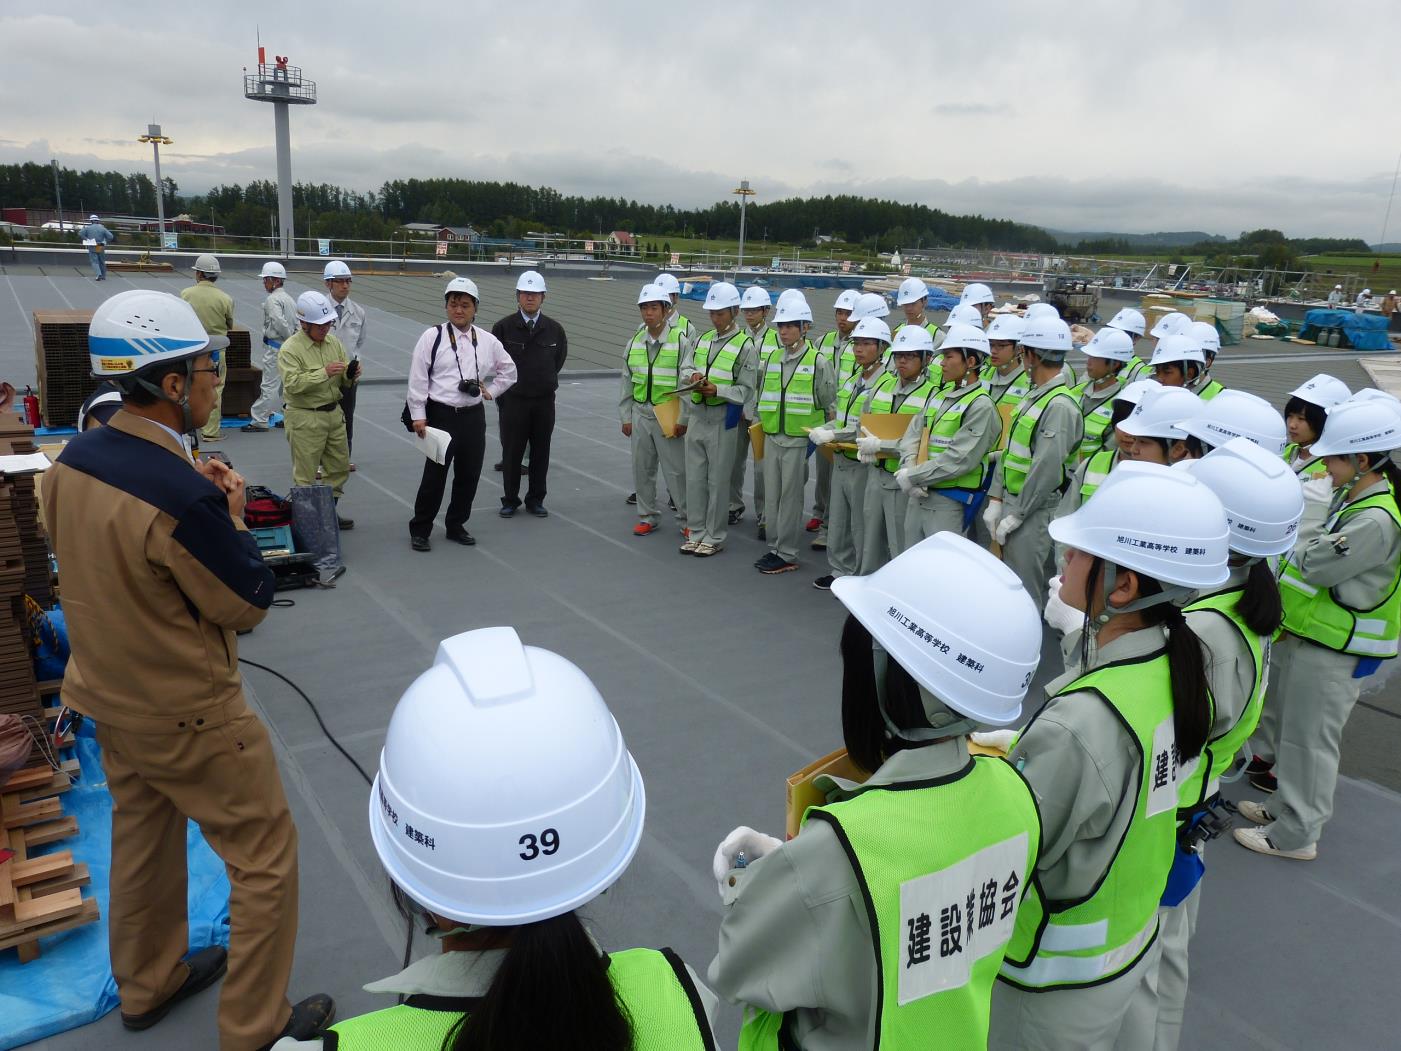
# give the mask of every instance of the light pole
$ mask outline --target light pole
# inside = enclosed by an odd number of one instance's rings
[[[747,179],[741,181],[739,186],[730,192],[734,195],[739,196],[741,204],[741,215],[737,266],[736,271],[737,275],[743,266],[746,225],[746,213],[747,199],[755,195],[756,191],[751,188],[749,183]]]
[[[159,145],[163,144],[168,145],[173,144],[173,140],[164,136],[160,124],[150,124],[146,133],[138,138],[138,142],[149,143],[153,146],[157,213],[158,217],[158,248],[164,248],[164,231],[163,185],[160,172],[159,155]]]

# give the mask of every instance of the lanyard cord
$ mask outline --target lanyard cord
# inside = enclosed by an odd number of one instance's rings
[[[446,326],[455,361],[459,374],[459,378],[465,382],[465,378],[463,374],[453,325],[449,322]],[[475,326],[468,326],[474,354],[474,378],[480,383],[480,366],[478,352],[478,342],[475,331]]]

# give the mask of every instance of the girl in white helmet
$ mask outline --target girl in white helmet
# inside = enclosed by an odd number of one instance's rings
[[[909,549],[872,575],[842,577],[832,589],[850,613],[842,633],[842,727],[849,757],[869,776],[864,783],[818,778],[828,803],[807,811],[799,834],[786,844],[742,826],[720,843],[712,866],[726,907],[709,979],[722,995],[746,1006],[740,1046],[753,1051],[835,1051],[851,1048],[982,1048],[987,1040],[990,990],[1025,896],[1041,838],[1032,792],[1012,766],[997,758],[970,756],[965,735],[973,728],[1015,723],[1039,659],[1041,634],[1035,606],[1011,571],[964,537],[942,532]]]
[[[1083,615],[1077,662],[1046,688],[1051,698],[1021,734],[1009,756],[1036,790],[1045,835],[1034,889],[1018,916],[1017,931],[994,992],[990,1048],[1035,1051],[1070,1048],[1103,1051],[1119,1046],[1119,1033],[1133,990],[1157,963],[1158,905],[1174,858],[1179,764],[1197,759],[1209,739],[1213,715],[1201,642],[1184,620],[1182,607],[1199,591],[1227,580],[1227,518],[1216,495],[1185,472],[1135,462],[1118,467],[1080,511],[1051,523],[1051,535],[1069,548],[1060,598]]]
[[[1278,575],[1284,611],[1284,633],[1274,647],[1270,697],[1256,739],[1251,784],[1273,794],[1266,803],[1241,802],[1239,812],[1262,827],[1234,830],[1235,840],[1255,852],[1300,860],[1314,859],[1321,830],[1332,813],[1343,727],[1358,698],[1362,679],[1396,656],[1401,635],[1401,515],[1395,494],[1401,474],[1392,457],[1401,444],[1401,415],[1386,402],[1353,398],[1330,409],[1321,436],[1312,444],[1313,455],[1322,457],[1336,494],[1322,534],[1296,546]]]
[[[1284,413],[1289,441],[1284,450],[1285,459],[1303,482],[1306,502],[1304,517],[1300,524],[1299,541],[1305,542],[1317,535],[1324,525],[1332,498],[1332,485],[1321,457],[1313,456],[1311,446],[1322,433],[1328,409],[1352,397],[1349,388],[1339,380],[1327,374],[1319,374],[1291,392]]]
[[[278,1042],[276,1051],[323,1048],[345,1051],[512,1051],[523,1048],[586,1051],[711,1051],[715,1046],[708,1016],[716,1000],[672,950],[602,951],[575,912],[610,888],[626,871],[642,838],[645,808],[644,784],[613,717],[587,675],[553,652],[523,645],[513,628],[497,627],[470,631],[442,641],[434,665],[408,688],[391,718],[369,802],[370,837],[388,878],[443,950],[367,987],[368,991],[406,997],[401,1004],[334,1024],[324,1039]],[[530,741],[526,748],[502,750],[502,740]]]

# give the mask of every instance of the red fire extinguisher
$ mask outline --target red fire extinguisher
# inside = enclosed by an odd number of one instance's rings
[[[39,398],[33,392],[31,387],[26,386],[23,398],[23,413],[26,424],[37,429],[41,425],[40,408]]]

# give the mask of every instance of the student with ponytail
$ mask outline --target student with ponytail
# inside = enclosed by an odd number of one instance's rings
[[[1084,617],[1077,665],[1046,687],[1050,699],[1019,737],[1009,756],[1035,790],[1043,819],[1043,851],[994,993],[989,1048],[1028,1051],[1071,1048],[1106,1051],[1119,1045],[1120,1032],[1134,989],[1158,965],[1158,905],[1174,860],[1179,764],[1197,760],[1210,739],[1214,718],[1201,642],[1187,624],[1182,607],[1200,591],[1220,586],[1227,578],[1227,518],[1216,495],[1186,472],[1150,464],[1122,463],[1079,510],[1050,524],[1051,536],[1068,548],[1060,598]]]
[[[641,841],[646,801],[641,776],[604,701],[583,671],[555,653],[523,645],[513,628],[499,627],[471,631],[443,640],[434,665],[409,687],[392,715],[368,806],[372,842],[397,894],[426,922],[428,936],[440,940],[443,951],[365,989],[403,998],[400,1005],[342,1021],[310,1041],[280,1040],[273,1051],[520,1051],[714,1051],[709,1014],[716,1000],[672,950],[633,949],[607,953],[592,939],[575,911],[603,893],[625,872]]]
[[[1179,770],[1179,804],[1176,857],[1159,910],[1161,957],[1155,983],[1146,974],[1136,990],[1119,1039],[1123,1047],[1176,1051],[1180,1037],[1188,988],[1188,949],[1198,915],[1207,831],[1221,826],[1220,783],[1259,721],[1268,669],[1270,642],[1283,620],[1281,600],[1270,562],[1293,548],[1303,507],[1302,485],[1280,456],[1246,437],[1231,439],[1185,469],[1216,494],[1225,509],[1229,528],[1229,578],[1221,587],[1202,594],[1186,607],[1184,619],[1203,644],[1215,716],[1201,759]],[[1226,390],[1210,404],[1217,405],[1236,392]]]

